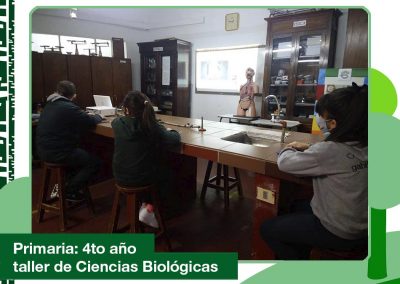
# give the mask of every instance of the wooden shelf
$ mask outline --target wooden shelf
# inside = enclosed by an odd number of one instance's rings
[[[295,103],[295,106],[301,106],[312,107],[310,106],[314,107],[315,104],[313,103]]]
[[[317,86],[317,84],[313,84],[315,83],[311,84],[298,84],[295,86],[302,87],[306,87]]]
[[[321,57],[319,56],[299,56],[299,59],[318,59]]]
[[[290,85],[288,84],[277,84],[279,85],[274,84],[270,84],[271,87],[287,87]]]
[[[286,106],[286,102],[283,102],[278,104],[282,105],[280,106]],[[274,100],[273,102],[269,102],[269,104],[274,105],[276,105],[276,103]]]
[[[159,106],[159,109],[165,111],[172,111],[172,105],[171,107]]]
[[[272,59],[273,61],[278,60],[289,60],[292,58],[290,57],[287,57],[283,58],[274,58]]]

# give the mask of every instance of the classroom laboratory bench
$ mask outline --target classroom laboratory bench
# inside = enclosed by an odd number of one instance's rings
[[[234,142],[221,139],[241,132],[252,133],[263,133],[268,132],[280,137],[281,130],[266,129],[248,125],[243,125],[203,120],[205,131],[201,131],[197,128],[190,128],[190,126],[200,126],[202,120],[198,119],[161,115],[157,114],[157,118],[168,128],[178,131],[181,136],[181,145],[171,151],[174,155],[171,161],[176,182],[173,186],[180,187],[182,194],[186,193],[188,197],[195,198],[196,184],[197,158],[209,160],[255,173],[255,189],[257,197],[253,217],[253,232],[252,259],[274,259],[273,253],[259,237],[259,227],[261,222],[278,214],[278,210],[282,203],[282,191],[286,184],[290,183],[292,188],[294,183],[299,190],[312,186],[311,179],[298,177],[279,171],[277,164],[277,153],[289,143],[295,141],[307,143],[315,143],[322,140],[319,136],[303,133],[289,131],[284,143],[278,141],[271,141],[267,147],[263,147]],[[113,131],[110,124],[114,117],[110,117],[105,121],[98,124],[92,134],[108,139],[113,139]],[[100,151],[104,154],[104,147],[100,147]],[[92,139],[92,144],[98,143]]]

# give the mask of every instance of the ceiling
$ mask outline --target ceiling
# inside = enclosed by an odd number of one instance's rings
[[[205,20],[205,15],[209,16],[220,11],[222,9],[208,8],[179,8],[175,7],[171,8],[131,8],[77,8],[77,18],[80,20],[116,25],[141,30],[148,30],[165,28],[184,25],[197,24],[202,24]],[[66,18],[70,18],[70,9],[37,9],[33,15],[43,15]],[[236,11],[241,9],[235,9]]]

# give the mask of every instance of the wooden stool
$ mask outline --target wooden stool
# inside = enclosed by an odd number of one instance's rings
[[[44,162],[43,169],[43,178],[42,187],[40,188],[39,197],[37,205],[37,214],[36,219],[39,224],[43,220],[44,214],[46,209],[50,211],[54,211],[59,213],[60,221],[60,230],[65,232],[66,222],[66,213],[67,209],[71,209],[81,205],[82,202],[86,202],[91,213],[94,214],[93,203],[88,188],[84,188],[85,201],[80,202],[74,202],[74,206],[66,206],[65,188],[65,174],[66,166],[62,164],[57,164]],[[51,181],[52,177],[55,177],[54,185],[58,185],[58,197],[50,197],[48,200],[49,191],[51,191]]]
[[[235,177],[229,177],[229,169],[227,165],[221,165],[219,162],[217,165],[217,175],[211,178],[210,177],[211,170],[213,165],[213,161],[208,161],[208,164],[203,184],[200,199],[204,200],[206,193],[208,187],[223,191],[224,193],[224,201],[225,209],[229,209],[229,191],[235,187],[237,187],[238,191],[240,197],[244,197],[243,196],[242,188],[240,179],[239,170],[235,167],[233,168],[234,170]],[[221,178],[223,182],[223,186],[220,186]],[[223,175],[221,175],[221,166],[223,169]],[[232,184],[228,183],[232,182]],[[215,182],[215,184],[212,183]]]
[[[368,255],[368,247],[367,245],[362,247],[347,251],[340,251],[329,249],[323,249],[314,247],[311,251],[310,255],[310,259],[315,260],[361,260],[365,259]]]
[[[140,195],[146,194],[150,194],[152,201],[154,204],[154,213],[159,226],[156,236],[157,237],[164,235],[167,243],[168,249],[171,250],[169,240],[166,234],[164,222],[160,214],[159,209],[159,205],[158,198],[156,190],[153,185],[151,185],[140,187],[131,187],[121,186],[116,183],[116,190],[113,204],[109,229],[110,232],[113,233],[118,231],[118,222],[120,211],[120,207],[119,203],[121,195],[126,196],[126,211],[128,222],[128,228],[129,232],[133,233],[137,233],[142,231],[141,224],[139,217],[139,210],[141,206]]]

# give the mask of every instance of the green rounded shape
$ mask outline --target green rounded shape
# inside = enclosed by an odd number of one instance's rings
[[[368,268],[368,262],[365,260],[361,261],[337,260],[330,261],[326,260],[322,261],[269,261],[276,264],[256,274],[242,282],[244,284],[259,284],[280,283],[285,284],[289,283],[326,284],[348,283],[355,284],[365,284],[388,283],[393,284],[400,283],[400,270],[398,269],[400,261],[400,254],[398,249],[400,242],[400,232],[392,232],[386,234],[387,240],[387,279],[378,281],[369,279],[367,274]]]
[[[397,95],[396,90],[394,86],[390,80],[382,73],[375,69],[370,69],[370,83],[369,87],[370,97],[370,111],[377,113],[383,113],[391,115],[395,112],[397,105]]]
[[[30,178],[24,177],[15,180],[7,184],[2,188],[0,190],[0,233],[31,233],[31,222],[32,218],[31,205],[31,182]]]
[[[369,151],[368,155],[369,193],[369,206],[379,209],[386,209],[394,206],[400,204],[400,195],[398,186],[400,175],[399,165],[400,157],[399,145],[400,135],[400,121],[394,117],[379,113],[369,113]]]

